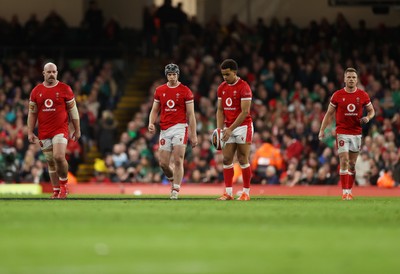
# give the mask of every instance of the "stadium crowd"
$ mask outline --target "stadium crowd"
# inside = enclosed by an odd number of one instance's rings
[[[209,140],[210,134],[216,126],[216,90],[222,79],[218,65],[226,58],[232,58],[238,61],[240,67],[238,75],[249,83],[253,91],[252,115],[254,122],[255,132],[251,155],[253,174],[253,184],[307,185],[338,184],[338,156],[335,148],[334,125],[329,130],[328,136],[322,143],[318,139],[319,128],[332,93],[343,86],[344,68],[355,67],[359,74],[359,87],[367,91],[371,98],[377,115],[364,129],[365,140],[356,167],[356,181],[358,185],[377,185],[389,187],[400,184],[400,47],[400,28],[389,28],[382,25],[372,29],[367,29],[365,21],[360,20],[358,27],[352,27],[341,13],[333,23],[323,18],[320,22],[312,20],[308,27],[300,28],[288,18],[281,22],[273,17],[268,25],[260,17],[255,25],[246,25],[234,15],[228,25],[222,25],[215,17],[202,26],[194,18],[180,17],[180,22],[168,22],[168,26],[175,25],[173,29],[165,29],[165,8],[146,8],[143,41],[146,45],[146,56],[161,56],[166,63],[172,61],[180,66],[180,81],[194,92],[199,147],[187,149],[184,182],[203,183],[222,182],[222,155],[211,146]],[[78,100],[83,136],[80,146],[98,145],[104,157],[96,162],[93,182],[167,182],[158,164],[158,137],[147,132],[148,115],[151,109],[155,87],[167,81],[162,74],[164,63],[160,65],[160,76],[149,88],[149,96],[146,101],[128,124],[126,130],[114,141],[116,122],[112,114],[120,87],[116,78],[116,72],[111,62],[91,62],[77,67],[63,66],[60,79],[71,85]],[[28,97],[33,86],[41,79],[40,60],[33,64],[23,56],[18,59],[5,61],[0,66],[0,146],[5,149],[14,148],[16,157],[12,161],[17,166],[19,181],[41,182],[46,168],[36,147],[27,144],[25,128]],[[82,159],[82,148],[77,144],[71,144],[68,157],[72,173],[76,172],[77,165]],[[236,165],[234,181],[241,181],[240,168]],[[10,157],[4,152],[0,162],[5,166]],[[172,31],[175,39],[166,41],[166,33]]]

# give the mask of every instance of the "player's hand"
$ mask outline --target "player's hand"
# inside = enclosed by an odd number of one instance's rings
[[[148,127],[148,131],[151,133],[155,133],[155,128],[154,124],[149,124]]]
[[[36,138],[37,139],[39,138],[33,133],[28,133],[28,141],[33,144],[37,143],[36,142]]]
[[[192,137],[190,139],[192,149],[193,148],[197,146],[198,145],[198,141],[197,136]]]
[[[325,137],[325,136],[324,132],[319,132],[318,138],[321,142]]]
[[[78,139],[81,137],[81,133],[79,129],[78,131],[76,131],[72,134],[71,139],[74,141],[80,140]]]
[[[231,135],[232,135],[232,131],[228,128],[224,128],[222,132],[223,132],[222,142],[223,140],[223,142],[227,142]]]
[[[360,120],[360,122],[363,126],[363,124],[366,124],[370,121],[368,117],[366,115],[364,118],[363,116]]]

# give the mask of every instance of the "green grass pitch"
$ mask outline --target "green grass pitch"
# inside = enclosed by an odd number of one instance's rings
[[[0,196],[0,273],[56,274],[71,273],[219,273],[305,273],[336,274],[340,273],[381,274],[400,273],[400,198],[356,197],[355,201],[342,201],[337,197],[254,197],[250,202],[232,201],[215,201],[213,197],[184,197],[176,201],[169,201],[167,197],[151,196],[137,198],[128,196],[81,196],[71,195],[71,199],[63,201],[51,201],[45,196],[8,196]]]

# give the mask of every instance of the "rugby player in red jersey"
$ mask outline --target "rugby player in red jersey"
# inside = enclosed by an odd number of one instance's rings
[[[193,148],[198,144],[196,129],[196,123],[194,111],[194,99],[192,91],[178,80],[180,71],[177,65],[172,63],[165,66],[165,75],[168,82],[156,88],[154,96],[154,100],[149,117],[148,131],[155,134],[155,122],[160,111],[160,130],[159,144],[160,156],[159,164],[167,178],[172,184],[171,188],[170,199],[178,199],[178,197],[184,172],[183,163],[188,137]],[[173,168],[172,170],[170,164],[171,156],[173,156]]]
[[[358,76],[357,71],[353,68],[347,68],[344,73],[344,77],[345,87],[334,92],[330,101],[327,112],[323,119],[319,133],[319,139],[322,140],[325,136],[325,129],[331,122],[335,114],[336,122],[336,141],[339,155],[340,173],[340,178],[342,189],[342,200],[353,200],[352,188],[355,180],[355,164],[360,151],[362,134],[362,125],[367,123],[375,116],[375,112],[369,96],[365,91],[357,88]],[[363,117],[364,106],[367,112]]]
[[[37,85],[32,91],[30,97],[28,118],[27,122],[28,126],[28,139],[30,143],[35,143],[39,141],[42,151],[47,161],[50,178],[53,186],[53,192],[52,199],[63,199],[67,198],[68,192],[67,186],[68,178],[68,163],[65,157],[68,140],[69,136],[73,141],[77,141],[81,137],[79,115],[73,93],[72,89],[66,84],[57,80],[57,66],[53,63],[46,63],[43,72],[44,79],[43,83]],[[69,118],[70,118],[74,129],[70,136],[68,129]],[[33,133],[36,123],[38,121],[38,137]]]
[[[235,152],[242,170],[243,182],[243,191],[238,200],[250,200],[250,193],[251,169],[249,161],[251,144],[253,136],[253,126],[252,119],[250,115],[250,110],[252,98],[252,92],[247,82],[237,76],[238,66],[236,62],[232,59],[225,59],[220,66],[221,72],[224,80],[218,88],[217,92],[218,102],[216,117],[217,121],[217,127],[223,129],[223,134],[222,141],[225,143],[222,149],[223,157],[223,171],[225,186],[225,193],[216,200],[234,200],[233,193],[232,182],[234,173],[233,162]]]

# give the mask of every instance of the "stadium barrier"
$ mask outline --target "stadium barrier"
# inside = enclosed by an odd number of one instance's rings
[[[26,183],[22,184],[0,184],[0,194],[11,194],[24,195],[26,194],[31,195],[35,195],[42,194],[43,190],[43,189],[42,185],[37,184],[33,184]]]
[[[170,186],[157,183],[143,184],[145,183],[135,183],[131,184],[127,183],[100,184],[90,183],[84,184],[76,184],[68,186],[70,194],[113,194],[138,195],[169,195]],[[251,190],[251,195],[256,196],[341,196],[341,186],[297,186],[293,187],[264,185],[252,185]],[[223,184],[182,184],[180,195],[220,195],[224,190]],[[400,187],[390,188],[380,188],[375,186],[361,187],[353,187],[354,196],[400,197]],[[52,188],[50,184],[42,184],[44,193],[52,193]],[[234,194],[242,190],[242,186],[234,185]]]

